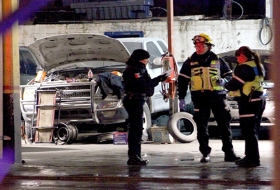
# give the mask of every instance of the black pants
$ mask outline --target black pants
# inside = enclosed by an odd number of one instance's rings
[[[197,138],[199,142],[199,149],[201,153],[205,156],[211,153],[211,147],[207,144],[209,144],[208,124],[211,112],[211,109],[216,121],[219,129],[221,133],[221,137],[223,145],[222,146],[222,151],[229,155],[233,153],[232,136],[230,125],[231,118],[230,111],[225,102],[225,95],[217,95],[215,94],[211,95],[202,93],[191,97],[194,104],[194,120],[197,125],[198,134],[197,132]]]
[[[128,113],[128,155],[130,158],[135,156],[137,154],[140,158],[141,156],[141,141],[143,129],[143,106],[145,102],[144,98],[133,98],[133,96],[130,100],[128,97],[125,97],[123,101],[124,106],[126,110]]]
[[[245,153],[246,159],[247,159],[254,163],[259,163],[260,161],[259,151],[258,144],[258,134],[260,126],[262,115],[265,108],[266,102],[265,98],[262,96],[263,97],[252,99],[255,101],[249,102],[248,98],[241,98],[238,102],[240,119],[240,123],[241,131],[245,141]]]

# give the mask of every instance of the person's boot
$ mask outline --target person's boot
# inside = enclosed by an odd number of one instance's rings
[[[238,165],[240,167],[248,168],[252,167],[256,167],[260,166],[260,161],[258,160],[251,160],[246,157],[243,157],[245,158],[239,160],[235,162],[237,166]]]
[[[224,161],[227,162],[234,162],[241,159],[241,157],[235,156],[237,155],[233,152],[229,153],[225,153]]]
[[[206,155],[203,155],[203,156],[200,161],[202,163],[206,163],[211,162],[210,154]]]
[[[128,165],[147,165],[149,161],[148,160],[144,160],[140,157],[137,155],[130,157],[127,162]]]

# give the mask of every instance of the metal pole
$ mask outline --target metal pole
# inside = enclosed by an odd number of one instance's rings
[[[168,35],[168,50],[173,56],[174,54],[174,49],[173,42],[174,37],[173,33],[174,15],[173,17],[174,13],[173,0],[167,0],[167,17]],[[173,81],[169,83],[169,93],[170,97],[169,99],[170,109],[169,114],[170,116],[174,114],[176,110],[175,101],[174,102],[175,98],[176,88],[175,81]]]
[[[277,81],[280,81],[280,75],[278,74],[280,71],[279,61],[280,55],[280,44],[278,40],[277,41],[277,37],[275,41],[274,39],[274,49],[272,69],[274,86],[275,108],[275,124],[272,130],[272,138],[274,142],[274,176],[273,185],[275,190],[279,190],[280,188],[280,157],[280,130],[279,126],[280,122],[280,101],[276,98],[280,96],[280,83]],[[275,25],[274,34],[278,34],[280,31],[280,4],[274,0],[273,3],[273,16]]]
[[[19,55],[18,40],[17,23],[15,23],[3,33],[3,70],[3,117],[5,125],[3,127],[3,133],[4,137],[3,146],[3,158],[5,162],[12,163],[16,162],[19,163],[21,162],[21,149],[20,126],[20,112],[18,111],[19,107],[19,75],[20,77],[19,68]],[[3,19],[7,18],[13,12],[17,9],[18,5],[18,0],[6,0],[2,2],[2,13]]]
[[[0,77],[0,108],[1,112],[0,117],[0,138],[0,160],[4,159],[3,158],[3,74],[1,74]],[[2,34],[0,37],[0,70],[3,71],[3,51]],[[0,1],[0,18],[2,21],[2,1]]]

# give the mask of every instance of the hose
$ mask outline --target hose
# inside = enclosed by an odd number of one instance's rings
[[[152,7],[151,9],[150,7],[150,11],[152,9],[158,9],[163,10],[156,16],[159,17],[162,13],[164,10],[167,14],[167,10],[161,7]]]
[[[261,30],[260,28],[259,35],[259,39],[262,45],[266,45],[270,43],[272,39],[273,36],[273,32],[270,24],[269,21],[268,17],[265,17],[262,21]],[[269,31],[269,34],[270,36],[267,42],[265,43],[263,42],[262,37],[262,32],[264,28],[264,27],[268,27]]]
[[[163,82],[161,83],[162,91],[159,92],[163,95],[163,98],[166,103],[170,98],[173,99],[176,92],[176,89],[173,89],[172,86],[175,86],[171,84],[173,83],[177,80],[178,76],[178,70],[175,58],[171,53],[167,52],[166,53],[162,55],[162,61],[164,57],[170,57],[172,58],[172,62],[173,68],[175,70],[171,71],[174,72],[174,76],[173,77],[175,78],[170,79],[172,80],[168,82],[169,84],[169,89],[167,89],[166,84],[167,86],[167,82]],[[172,68],[172,67],[169,66],[169,68]]]
[[[228,20],[238,20],[242,18],[244,11],[242,5],[237,2],[233,0],[225,0],[225,2],[223,8],[223,14],[224,18],[226,18]],[[230,4],[235,4],[239,6],[241,10],[241,13],[239,17],[235,19],[233,18],[232,17],[232,16],[227,14],[227,10]]]

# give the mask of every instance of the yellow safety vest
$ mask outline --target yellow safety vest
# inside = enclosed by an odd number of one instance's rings
[[[191,91],[200,91],[209,90],[213,91],[214,90],[219,91],[224,90],[224,87],[223,86],[219,86],[216,82],[221,76],[220,75],[220,61],[218,60],[213,60],[210,65],[210,67],[202,67],[197,65],[200,63],[196,62],[192,62],[190,63],[192,68],[191,71],[191,77],[190,79],[191,83],[190,88],[191,86]]]
[[[255,73],[255,79],[252,81],[246,81],[243,86],[242,89],[243,94],[247,95],[248,97],[251,92],[252,91],[258,91],[262,92],[263,90],[262,81],[263,83],[264,79],[263,77],[259,75],[257,68],[257,67],[254,61],[249,61],[244,63],[243,63],[253,68]],[[229,96],[236,97],[240,97],[241,95],[240,89],[236,91],[231,91],[229,92]]]

